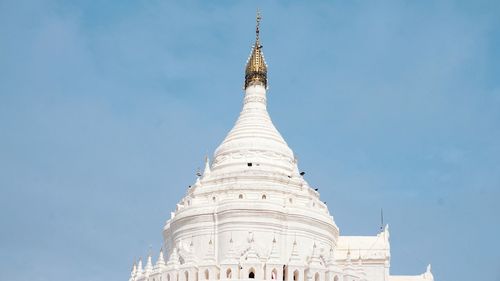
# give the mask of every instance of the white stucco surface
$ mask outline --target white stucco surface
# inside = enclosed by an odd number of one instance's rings
[[[374,236],[341,236],[333,217],[315,189],[311,188],[300,172],[296,157],[272,122],[267,109],[267,68],[259,38],[260,15],[257,15],[256,40],[245,69],[245,90],[242,109],[236,123],[215,151],[212,163],[207,159],[204,170],[177,205],[163,228],[164,247],[153,267],[152,256],[147,257],[145,267],[141,261],[134,264],[129,281],[259,280],[302,281],[392,281],[419,280],[434,280],[429,268],[422,276],[390,276],[390,248],[388,227]]]
[[[326,205],[321,201],[319,193],[311,188],[299,172],[297,161],[292,151],[273,124],[267,110],[267,95],[265,87],[257,84],[246,87],[241,113],[234,126],[214,153],[213,162],[207,161],[204,172],[189,189],[177,205],[163,228],[164,247],[154,266],[150,255],[143,268],[142,260],[133,266],[130,281],[169,281],[236,280],[337,281],[401,281],[434,280],[429,267],[424,274],[413,276],[390,276],[390,247],[388,226],[378,234],[371,236],[340,236],[338,228]]]

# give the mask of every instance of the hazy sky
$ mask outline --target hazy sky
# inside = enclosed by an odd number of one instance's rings
[[[0,0],[0,279],[12,281],[65,280],[81,281],[128,280],[133,259],[147,254],[150,244],[156,253],[161,244],[161,228],[194,177],[206,154],[211,155],[233,124],[241,107],[244,65],[254,41],[255,9],[260,6],[263,16],[261,36],[269,69],[268,108],[277,127],[295,152],[310,184],[321,192],[343,235],[375,235],[379,228],[381,207],[391,230],[392,274],[421,274],[430,262],[437,281],[500,280],[500,1],[197,1],[40,1]]]

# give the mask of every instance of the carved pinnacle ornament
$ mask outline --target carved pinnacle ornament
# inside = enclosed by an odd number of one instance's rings
[[[263,56],[262,47],[259,36],[260,30],[260,24],[261,16],[259,11],[257,11],[256,24],[256,40],[246,66],[245,75],[245,89],[249,86],[259,84],[267,88],[267,66]]]

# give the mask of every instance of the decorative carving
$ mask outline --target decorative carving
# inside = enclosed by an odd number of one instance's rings
[[[273,151],[251,150],[244,150],[244,151],[228,153],[226,154],[221,154],[216,157],[213,162],[214,167],[219,165],[225,161],[230,159],[237,160],[248,158],[262,158],[272,160],[285,160],[292,164],[293,160],[286,156],[282,154]]]
[[[244,104],[246,104],[252,102],[259,102],[265,104],[267,103],[267,99],[265,97],[261,96],[246,96],[244,100]]]

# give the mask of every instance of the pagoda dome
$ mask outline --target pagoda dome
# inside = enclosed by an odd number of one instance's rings
[[[274,125],[267,110],[267,100],[265,88],[261,85],[253,85],[246,88],[244,102],[240,115],[234,126],[216,150],[214,154],[214,160],[212,164],[212,174],[222,176],[231,177],[258,172],[263,175],[272,175],[284,177],[292,177],[295,170],[296,160],[292,151]]]
[[[264,61],[258,35],[246,68],[243,107],[235,125],[215,151],[212,162],[206,160],[205,170],[188,190],[165,225],[163,233],[166,249],[180,249],[180,260],[195,257],[202,261],[208,252],[217,265],[228,264],[228,255],[246,270],[255,270],[251,273],[258,277],[262,272],[260,268],[267,261],[273,261],[270,257],[271,252],[280,253],[285,261],[292,255],[305,264],[313,246],[324,252],[337,244],[338,229],[324,202],[321,201],[317,190],[311,188],[299,171],[294,154],[274,125],[267,110],[267,66]],[[249,69],[263,72],[249,80]],[[282,268],[278,271],[282,274]]]
[[[196,180],[189,187],[164,225],[162,250],[155,266],[149,253],[144,269],[141,260],[133,266],[129,281],[233,281],[237,280],[302,281],[434,281],[429,265],[426,273],[416,276],[390,276],[390,249],[388,226],[375,236],[339,236],[339,230],[325,203],[321,201],[318,189],[310,186],[299,169],[295,155],[274,125],[267,110],[267,68],[259,36],[260,14],[257,18],[256,39],[245,68],[243,107],[235,124],[215,151],[212,162],[206,156],[204,172],[198,171]],[[354,266],[351,260],[351,248],[359,249],[358,265]],[[163,259],[163,249],[166,255]]]

